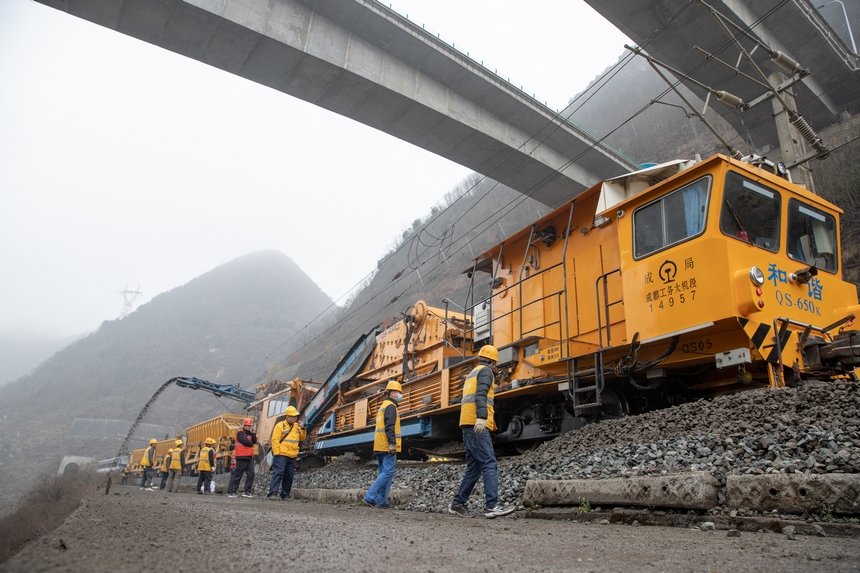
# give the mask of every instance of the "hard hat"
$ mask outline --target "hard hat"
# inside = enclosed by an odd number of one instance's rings
[[[385,389],[386,391],[390,391],[392,390],[400,392],[402,392],[402,387],[400,383],[394,380],[390,380],[387,385]]]
[[[245,418],[243,421],[243,426],[249,426],[253,425],[253,419],[251,418]]]
[[[155,439],[150,439],[149,443],[152,445],[152,444],[156,444],[157,442],[157,440]]]
[[[499,357],[498,351],[494,346],[490,345],[484,345],[479,352],[478,356],[497,362]]]
[[[208,436],[205,440],[205,443],[211,445],[211,444],[215,444],[216,442],[213,438],[209,437]]]
[[[294,407],[292,406],[288,406],[285,412],[286,417],[287,416],[298,416],[299,414],[298,410]]]
[[[175,445],[176,446],[178,447],[183,445],[183,444],[182,440],[176,440]]]

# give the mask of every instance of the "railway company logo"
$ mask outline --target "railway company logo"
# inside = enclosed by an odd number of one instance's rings
[[[679,276],[678,266],[673,260],[665,260],[657,271],[658,278],[663,281],[663,286],[659,287],[654,286],[654,277],[651,271],[646,272],[644,279],[648,289],[645,293],[645,301],[651,312],[663,310],[694,302],[696,298],[697,279],[688,272],[695,268],[692,256],[684,260],[684,281]]]
[[[661,266],[658,271],[658,275],[663,281],[665,285],[674,281],[677,274],[677,267],[675,263],[670,260],[666,260]]]

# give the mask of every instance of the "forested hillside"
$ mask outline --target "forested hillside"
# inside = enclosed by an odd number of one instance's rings
[[[331,301],[293,261],[277,251],[263,251],[244,256],[220,266],[185,285],[162,294],[123,319],[104,322],[97,331],[67,347],[36,368],[32,374],[0,388],[0,484],[0,501],[6,502],[40,470],[56,468],[65,453],[101,458],[115,456],[119,441],[115,437],[65,438],[74,418],[102,418],[132,421],[156,389],[173,376],[194,376],[216,382],[233,384],[244,375],[250,379],[266,367],[265,356],[330,305]],[[239,403],[222,403],[210,395],[169,387],[149,413],[145,421],[181,429],[231,408],[241,410]]]

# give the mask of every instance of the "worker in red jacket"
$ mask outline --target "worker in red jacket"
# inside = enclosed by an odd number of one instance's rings
[[[256,434],[253,430],[253,418],[244,418],[243,427],[237,433],[234,448],[235,466],[232,470],[227,493],[229,497],[235,497],[243,474],[245,474],[245,487],[242,497],[253,498],[253,484],[255,476],[254,463],[254,445],[258,443]]]

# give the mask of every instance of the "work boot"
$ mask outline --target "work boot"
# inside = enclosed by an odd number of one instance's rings
[[[454,515],[462,517],[469,517],[468,510],[466,506],[462,504],[456,503],[451,503],[448,508],[448,513]]]
[[[516,511],[516,506],[504,506],[498,505],[494,507],[487,509],[484,514],[485,518],[491,519],[502,516],[508,515]]]

